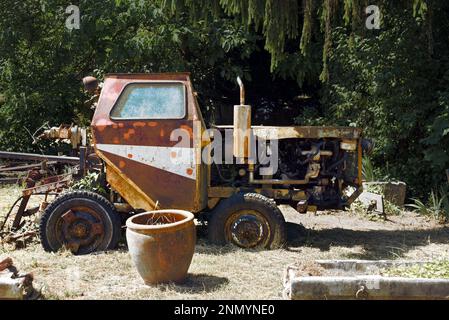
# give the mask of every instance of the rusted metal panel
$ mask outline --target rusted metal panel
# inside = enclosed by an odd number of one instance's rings
[[[121,175],[115,168],[112,164],[106,166],[107,170],[106,175],[108,183],[135,209],[153,210],[156,206],[156,202],[147,195],[136,185],[128,178]]]
[[[254,127],[255,135],[258,137],[268,139],[276,139],[276,136],[278,139],[299,138],[309,138],[313,139],[332,138],[352,139],[356,139],[360,138],[361,134],[361,129],[357,128],[347,127],[319,127],[304,126],[300,127]]]
[[[297,138],[310,139],[334,138],[349,139],[360,139],[362,132],[361,128],[347,127],[331,127],[297,126],[286,127],[266,126],[252,126],[253,134],[257,137],[267,140],[286,139],[299,139]],[[219,125],[215,128],[222,129],[233,129],[233,126],[225,125]]]
[[[119,181],[110,184],[134,207],[148,210],[148,208],[155,209],[155,203],[159,201],[159,209],[169,208],[173,209],[184,208],[193,209],[193,199],[195,192],[195,180],[183,177],[164,170],[157,169],[147,165],[126,160],[122,163],[121,157],[107,153],[102,154],[113,163],[118,163],[124,166],[120,170]],[[144,198],[149,202],[147,206],[140,207],[133,204],[135,197],[139,194],[145,194]],[[117,188],[123,188],[122,183],[127,185],[124,191],[120,192]],[[111,169],[115,169],[115,165],[111,165]],[[112,171],[117,172],[117,169]]]
[[[160,80],[181,81],[185,81],[189,80],[190,76],[190,72],[177,72],[175,73],[113,73],[105,75],[107,78],[116,79],[120,79],[141,80]]]
[[[152,210],[157,201],[160,208],[178,208],[197,212],[207,206],[207,199],[201,196],[200,188],[206,183],[207,176],[202,172],[204,168],[197,160],[201,155],[201,148],[196,147],[201,144],[201,133],[204,125],[193,92],[188,74],[181,73],[177,74],[119,74],[107,76],[103,87],[98,106],[92,121],[92,130],[94,146],[97,154],[106,162],[108,169],[108,179],[113,187],[132,207]],[[175,81],[182,83],[186,89],[186,116],[182,119],[137,119],[133,120],[119,119],[111,119],[110,113],[121,93],[128,84],[135,83],[156,83]],[[179,141],[171,141],[171,133],[177,129],[182,129],[187,138],[183,145],[179,146]],[[195,129],[196,123],[200,124],[199,129]]]
[[[244,188],[222,187],[208,187],[208,194],[210,198],[228,198],[237,193],[242,192],[252,192],[259,193],[273,199],[280,200],[292,200],[294,201],[307,200],[307,196],[304,190],[299,190],[282,189],[260,188]]]

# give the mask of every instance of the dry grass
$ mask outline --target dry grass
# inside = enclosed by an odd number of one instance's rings
[[[74,256],[66,252],[52,254],[43,252],[39,245],[32,246],[26,250],[21,250],[9,253],[21,270],[31,271],[35,274],[36,284],[44,286],[43,291],[45,298],[52,299],[254,299],[281,299],[283,271],[286,265],[296,259],[297,254],[284,251],[258,252],[247,252],[230,248],[214,248],[200,243],[197,248],[189,271],[189,275],[185,283],[178,285],[173,284],[161,285],[153,287],[145,286],[133,266],[126,250],[122,250],[85,256]]]
[[[380,259],[392,258],[413,259],[427,259],[449,257],[449,229],[436,225],[412,214],[392,217],[392,221],[369,221],[359,216],[341,212],[324,212],[317,214],[300,215],[284,206],[282,209],[288,222],[289,240],[288,248],[284,250],[262,251],[246,251],[230,247],[215,247],[208,245],[200,233],[196,250],[186,283],[180,285],[170,284],[151,287],[145,286],[133,266],[123,239],[120,250],[84,256],[74,256],[67,252],[60,252],[53,254],[44,252],[38,243],[34,243],[22,250],[13,250],[6,246],[0,247],[0,256],[11,256],[20,270],[34,273],[36,286],[43,288],[44,297],[48,299],[282,299],[282,279],[287,266],[297,263],[308,262],[318,259],[353,258]],[[4,214],[19,192],[19,188],[3,188],[0,192],[1,213]]]

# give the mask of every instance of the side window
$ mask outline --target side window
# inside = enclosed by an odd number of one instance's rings
[[[185,86],[181,83],[137,83],[127,85],[121,94],[118,100],[111,111],[111,119],[179,119],[184,118],[186,110],[185,93]]]

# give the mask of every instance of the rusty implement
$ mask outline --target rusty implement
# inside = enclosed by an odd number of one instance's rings
[[[21,195],[10,209],[2,224],[0,221],[0,233],[4,229],[13,210],[19,204],[18,209],[11,226],[11,231],[17,231],[21,226],[23,217],[30,216],[45,208],[48,195],[53,195],[57,194],[68,187],[75,177],[84,176],[89,169],[95,167],[95,159],[89,158],[87,147],[79,147],[78,157],[49,155],[0,151],[0,159],[7,159],[7,165],[0,167],[0,173],[4,182],[25,184]],[[72,127],[60,126],[58,132],[58,138],[73,138],[72,134],[76,134],[76,143],[79,139],[83,140],[82,136],[78,127]],[[27,209],[30,198],[34,195],[44,195],[45,199],[41,206]],[[68,165],[70,168],[69,173],[61,174]]]
[[[71,144],[73,149],[76,149],[79,145],[86,146],[87,142],[87,131],[85,128],[81,128],[75,125],[64,125],[64,124],[57,127],[53,127],[45,131],[37,138],[42,139],[46,139],[63,140],[67,141]]]
[[[72,180],[72,174],[63,174],[65,175],[54,176],[42,179],[38,184],[32,187],[22,190],[22,194],[24,197],[33,195],[34,194],[46,194],[52,192],[59,192],[63,189],[67,187]]]
[[[77,164],[79,163],[80,159],[76,157],[45,155],[25,153],[12,152],[0,151],[0,159],[4,159],[25,160],[48,161],[57,161],[58,163]]]
[[[20,229],[22,218],[37,213],[40,207],[26,209],[31,196],[36,195],[43,195],[47,196],[52,193],[58,193],[69,186],[72,180],[72,174],[66,174],[57,176],[53,176],[45,178],[40,178],[36,172],[37,171],[30,171],[27,178],[27,188],[22,191],[22,195],[17,200],[8,213],[3,223],[0,228],[0,232],[3,230],[15,205],[20,201],[19,207],[12,224],[11,229],[14,230]]]

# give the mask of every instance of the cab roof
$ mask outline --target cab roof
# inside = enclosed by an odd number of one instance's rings
[[[188,81],[190,77],[190,73],[186,72],[180,72],[178,73],[117,73],[107,74],[104,78],[122,79],[126,79],[147,80],[171,80],[184,81]]]

